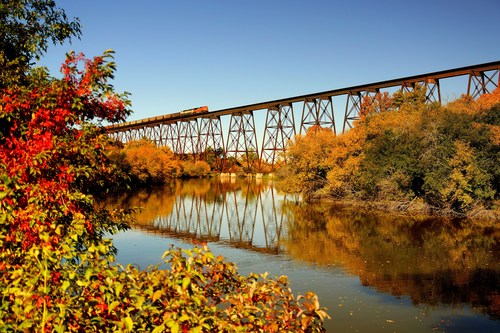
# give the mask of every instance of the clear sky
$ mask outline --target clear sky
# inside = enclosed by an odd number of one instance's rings
[[[215,110],[413,75],[500,60],[500,0],[379,0],[341,1],[329,0],[178,0],[57,0],[58,5],[65,10],[69,17],[79,17],[82,25],[82,38],[69,45],[51,47],[40,63],[49,67],[55,76],[69,49],[84,53],[89,57],[99,55],[106,49],[116,50],[117,73],[114,83],[116,91],[130,91],[134,113],[129,120],[161,115],[203,105]]]

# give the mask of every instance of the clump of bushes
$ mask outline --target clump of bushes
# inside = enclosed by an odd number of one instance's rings
[[[133,184],[144,185],[171,183],[175,178],[194,178],[205,177],[209,175],[211,171],[211,167],[207,162],[199,160],[193,160],[185,156],[175,156],[168,146],[163,146],[159,147],[153,142],[147,139],[142,139],[129,142],[125,144],[117,143],[108,147],[109,154],[111,155],[113,160],[122,170],[130,175]]]
[[[124,145],[123,149],[120,150],[124,157],[124,167],[131,175],[133,182],[141,184],[156,184],[169,182],[175,178],[180,174],[180,163],[175,157],[173,153],[167,146],[157,147],[154,142],[146,139],[136,141],[132,141]]]
[[[190,161],[183,161],[181,164],[181,168],[182,170],[181,175],[182,177],[193,178],[197,178],[206,176],[210,173],[211,169],[209,164],[208,163],[204,161],[199,160],[194,162]]]
[[[425,89],[417,87],[413,92],[399,92],[391,96],[385,95],[363,106],[360,119],[350,131],[342,135],[325,138],[325,132],[311,129],[305,136],[296,138],[287,151],[287,164],[282,172],[286,175],[288,190],[305,193],[309,197],[326,196],[344,200],[386,201],[399,202],[395,207],[408,207],[414,203],[428,211],[434,211],[473,215],[497,208],[500,186],[500,90],[483,96],[477,101],[465,96],[445,106],[425,103]]]

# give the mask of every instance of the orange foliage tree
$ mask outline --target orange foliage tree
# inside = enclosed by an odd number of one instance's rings
[[[157,147],[154,142],[146,139],[136,141],[132,141],[126,144],[122,151],[126,165],[129,170],[134,181],[144,184],[164,183],[170,181],[180,174],[180,163],[175,157],[172,151],[167,147]]]
[[[298,137],[290,146],[287,153],[286,179],[284,190],[341,198],[401,202],[394,207],[408,207],[408,203],[418,203],[420,207],[433,208],[461,214],[466,214],[494,208],[500,189],[500,97],[499,89],[476,100],[465,96],[445,106],[426,102],[426,89],[417,85],[414,90],[409,92],[400,91],[390,96],[380,94],[373,99],[365,100],[360,118],[349,132],[338,136],[333,135],[327,136],[307,133],[306,137]]]

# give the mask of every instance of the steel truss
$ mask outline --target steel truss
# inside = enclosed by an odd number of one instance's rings
[[[331,128],[335,132],[336,130],[335,125],[334,114],[334,110],[333,105],[332,96],[322,97],[310,99],[305,99],[304,101],[302,114],[299,134],[306,133],[308,128],[313,126],[317,126]]]
[[[292,104],[280,104],[279,106],[268,108],[267,112],[260,159],[261,163],[260,168],[262,172],[263,168],[262,163],[266,163],[272,167],[273,169],[282,165],[285,161],[286,157],[285,153],[287,144],[295,135],[295,124]]]
[[[366,90],[350,91],[347,95],[347,99],[345,112],[344,119],[347,121],[344,121],[342,132],[347,131],[346,126],[352,128],[354,121],[358,120],[364,102],[373,103],[379,93],[379,89],[375,89],[370,91]]]
[[[165,130],[164,132],[165,136],[163,140],[164,143],[165,141],[165,146],[167,146],[171,148],[172,152],[179,154],[180,151],[179,146],[179,137],[178,124],[176,123],[172,123],[168,124],[165,124]]]
[[[428,79],[421,81],[403,82],[400,90],[404,92],[410,92],[414,91],[415,87],[418,85],[424,88],[426,92],[426,102],[436,102],[441,103],[441,97],[439,81],[438,79]]]
[[[200,118],[199,135],[199,141],[198,150],[201,159],[206,159],[209,153],[209,150],[212,149],[214,155],[215,155],[217,171],[222,171],[222,162],[226,156],[225,152],[223,132],[222,125],[220,117],[216,116],[217,117],[212,117]]]
[[[243,162],[246,166],[247,171],[256,170],[257,168],[259,153],[254,119],[252,110],[231,115],[226,153],[227,158],[233,156],[236,160],[241,163],[240,158],[243,157]]]
[[[469,75],[467,94],[475,98],[476,98],[483,94],[492,92],[499,87],[500,83],[500,69],[485,71],[471,71]]]
[[[197,119],[190,120],[182,121],[178,122],[178,153],[182,155],[192,154],[196,159],[196,155],[199,151],[198,147],[199,145],[199,128]]]

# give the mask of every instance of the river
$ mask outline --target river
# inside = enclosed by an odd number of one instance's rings
[[[500,231],[443,220],[369,214],[354,210],[346,210],[323,204],[306,204],[298,197],[278,193],[271,182],[244,179],[198,180],[179,181],[169,186],[119,195],[110,199],[108,206],[125,208],[141,206],[144,210],[136,215],[136,221],[132,229],[113,236],[118,251],[117,260],[121,265],[134,264],[144,267],[161,262],[161,255],[172,245],[188,249],[197,244],[207,244],[211,251],[235,262],[241,274],[269,272],[270,276],[288,275],[294,294],[314,291],[332,318],[325,325],[328,332],[405,332],[444,332],[451,333],[500,331]]]

